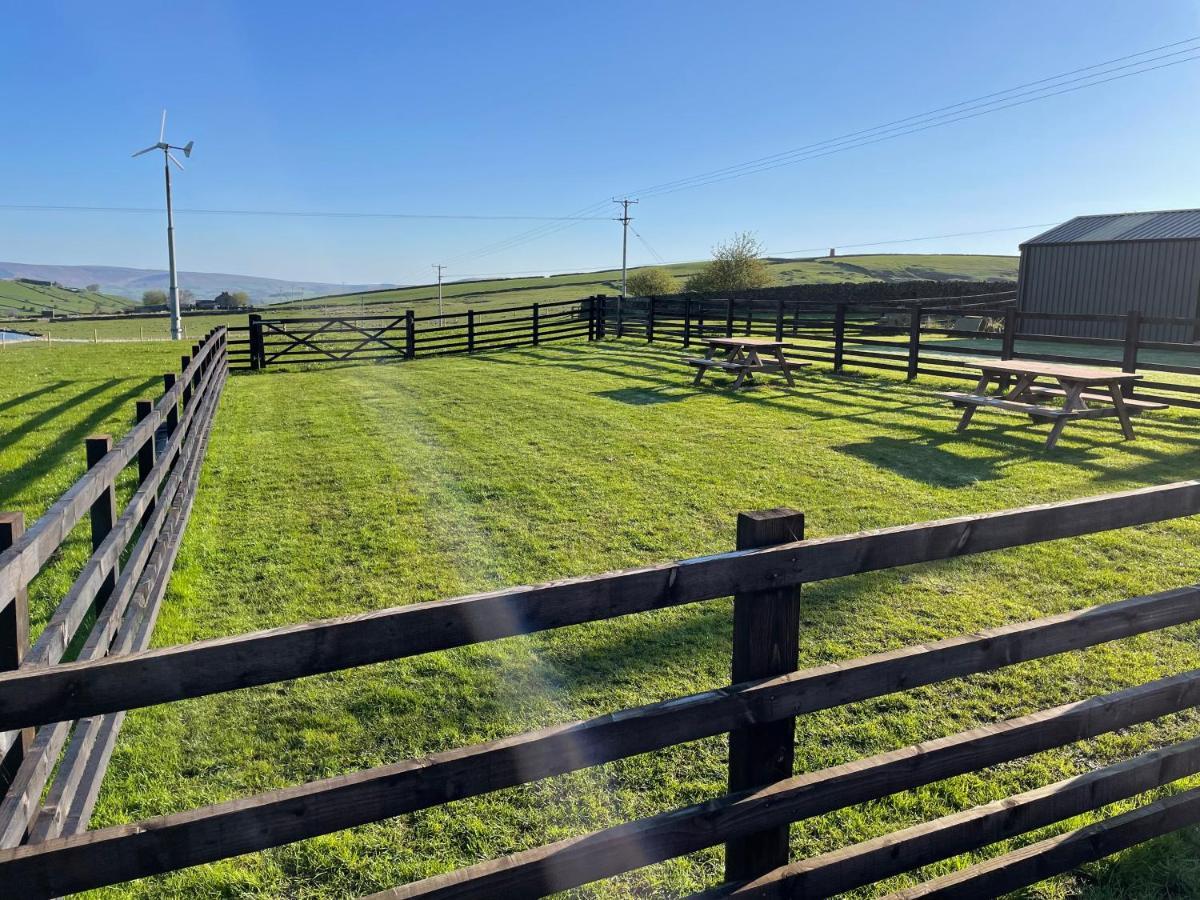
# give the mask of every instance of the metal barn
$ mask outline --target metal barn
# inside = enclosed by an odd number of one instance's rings
[[[1152,317],[1200,318],[1200,209],[1078,216],[1022,244],[1019,274],[1018,306],[1024,312],[1097,315],[1123,315],[1133,309]],[[1116,339],[1122,336],[1122,325],[1114,322],[1076,322],[1030,321],[1022,331]],[[1144,324],[1141,334],[1145,340],[1194,342],[1200,339],[1200,332],[1191,326]]]

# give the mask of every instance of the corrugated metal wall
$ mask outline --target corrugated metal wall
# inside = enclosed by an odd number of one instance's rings
[[[1200,317],[1200,240],[1166,240],[1042,245],[1030,244],[1023,248],[1020,268],[1019,307],[1028,312],[1123,315],[1131,309],[1139,309],[1144,315],[1195,318]],[[1113,338],[1124,337],[1121,323],[1029,322],[1021,328],[1027,332]],[[1143,326],[1142,335],[1145,340],[1191,342],[1194,336],[1191,327]]]

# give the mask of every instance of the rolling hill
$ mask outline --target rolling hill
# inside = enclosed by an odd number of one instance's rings
[[[1016,280],[1018,257],[944,254],[931,255],[907,254],[903,255],[867,255],[805,259],[767,259],[775,284],[857,283],[875,281],[891,282],[917,280]],[[575,299],[596,293],[619,293],[620,269],[527,278],[513,278],[445,283],[442,290],[447,311],[459,310],[467,306],[512,305]],[[270,305],[271,313],[307,309],[334,309],[342,305],[381,312],[436,303],[437,285],[419,286],[333,295]],[[705,264],[697,262],[663,266],[681,285],[687,277]]]
[[[47,285],[32,284],[11,280],[0,280],[0,317],[21,317],[41,315],[43,310],[50,309],[57,315],[70,315],[116,313],[128,311],[136,307],[133,302],[125,298],[98,292]]]
[[[101,292],[137,302],[145,289],[167,290],[169,274],[164,270],[108,266],[52,265],[0,262],[0,279],[29,278],[52,281],[73,288],[82,288],[89,284],[99,284]],[[346,285],[320,282],[300,281],[236,274],[188,272],[180,271],[179,276],[180,286],[191,291],[199,298],[210,298],[223,291],[245,291],[255,304],[264,304],[299,295],[321,295],[348,290],[357,291],[385,288],[390,285],[370,284]]]

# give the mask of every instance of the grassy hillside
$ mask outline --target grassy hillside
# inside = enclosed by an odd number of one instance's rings
[[[7,317],[38,316],[45,309],[52,309],[56,314],[69,315],[122,312],[133,308],[135,304],[127,299],[102,293],[48,286],[28,284],[12,280],[0,280],[0,316]]]
[[[775,284],[808,284],[859,283],[875,281],[1016,279],[1017,257],[958,255],[865,255],[803,260],[768,260]],[[525,278],[514,278],[446,284],[444,288],[445,311],[454,312],[468,308],[485,309],[575,299],[603,292],[611,296],[619,292],[620,270]],[[316,315],[338,313],[386,314],[415,307],[421,315],[436,311],[436,285],[344,294],[259,308],[267,315]],[[6,317],[7,311],[0,306],[0,325],[62,339],[85,340],[166,340],[169,324],[166,316],[134,316],[102,321],[23,322]],[[245,325],[246,313],[232,313],[227,316],[183,316],[187,335],[196,336],[219,324]],[[698,262],[666,267],[682,285],[686,277],[704,265]]]
[[[1018,258],[1009,256],[945,255],[867,255],[797,260],[789,259],[769,259],[768,264],[776,285],[921,280],[973,280],[1016,279]],[[620,269],[603,271],[527,278],[512,278],[446,284],[442,291],[449,311],[472,306],[522,304],[570,299],[597,293],[612,293],[619,290]],[[379,311],[422,305],[437,299],[436,284],[408,288],[324,297],[270,306],[272,312],[303,309],[316,310],[348,305],[374,308]],[[664,266],[680,283],[703,266],[702,262]]]

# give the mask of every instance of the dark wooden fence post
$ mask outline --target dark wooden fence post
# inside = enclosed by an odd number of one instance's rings
[[[697,335],[702,342],[705,337],[705,303],[704,299],[699,299],[697,313]]]
[[[96,551],[112,529],[117,517],[114,485],[110,482],[102,493],[91,505],[89,515],[92,551]],[[95,435],[85,438],[86,463],[89,470],[95,467],[112,448],[112,438],[108,435]],[[96,594],[96,608],[102,607],[111,593],[116,581],[118,567],[115,562],[103,584]]]
[[[726,320],[726,337],[730,339],[733,335],[734,307],[735,302],[733,298],[729,298],[727,301]]]
[[[835,373],[839,373],[843,370],[844,358],[846,316],[846,304],[838,303],[835,307],[834,330],[834,358],[833,365]]]
[[[166,434],[168,438],[173,434],[178,424],[178,401],[168,410],[166,418]],[[176,383],[176,377],[174,373],[167,372],[163,374],[164,393],[168,392],[173,389]]]
[[[656,297],[652,296],[647,299],[647,309],[646,338],[647,342],[653,342],[654,338],[656,303]]]
[[[800,614],[800,590],[795,587],[736,594],[734,600],[732,683],[790,673],[797,670]],[[793,776],[795,718],[789,718],[732,731],[729,737],[729,791],[747,790]],[[728,882],[752,878],[787,863],[789,826],[783,825],[726,843],[725,877]],[[737,548],[742,551],[804,539],[804,515],[787,507],[739,514],[737,521]]]
[[[783,297],[780,297],[777,302],[775,329],[775,340],[779,342],[783,342],[784,330],[784,316],[785,310]]]
[[[189,377],[184,381],[182,395],[182,404],[185,409],[189,406],[192,396],[192,391],[193,379]],[[192,358],[186,354],[181,357],[181,375],[185,374]]]
[[[536,302],[532,304],[532,342],[535,347],[539,344],[540,336],[540,305]]]
[[[588,342],[596,340],[596,299],[594,295],[587,299],[587,322],[588,326],[587,330]]]
[[[1129,373],[1136,373],[1141,321],[1142,314],[1139,309],[1130,309],[1127,314],[1123,353],[1122,371]],[[1133,383],[1122,384],[1122,391],[1125,396],[1131,397],[1134,389]]]
[[[413,359],[415,356],[416,343],[415,320],[415,314],[412,309],[408,309],[405,314],[405,320],[406,350],[405,354],[407,359]]]
[[[21,588],[13,598],[0,598],[9,601],[0,612],[0,670],[14,670],[18,668],[29,646],[29,614],[27,589]],[[20,731],[17,739],[0,763],[0,796],[12,781],[34,737],[34,728],[27,728]],[[0,512],[0,553],[10,548],[24,534],[24,517],[22,512]]]
[[[914,305],[911,309],[908,340],[907,379],[912,380],[916,378],[918,374],[919,352],[922,309],[920,305]]]
[[[467,310],[467,336],[468,354],[474,353],[475,335],[475,310],[472,308]]]
[[[684,320],[683,345],[685,348],[690,347],[691,341],[691,331],[692,327],[691,310],[691,300],[686,297],[683,301],[684,309]]]
[[[156,458],[156,431],[152,433],[138,450],[138,481],[139,485],[143,484],[154,467]],[[154,405],[152,400],[137,400],[136,405],[136,421],[141,422],[152,414]],[[152,496],[142,521],[154,510],[155,502]]]
[[[599,295],[599,312],[597,334],[597,339],[602,340],[606,338],[607,332],[607,313],[608,307],[606,295]]]
[[[1004,312],[1001,355],[1001,360],[1009,360],[1014,357],[1015,349],[1015,341],[1017,326],[1017,310],[1013,307],[1007,307]]]
[[[251,313],[249,317],[250,365],[252,370],[258,370],[265,367],[265,355],[263,341],[261,314]]]

